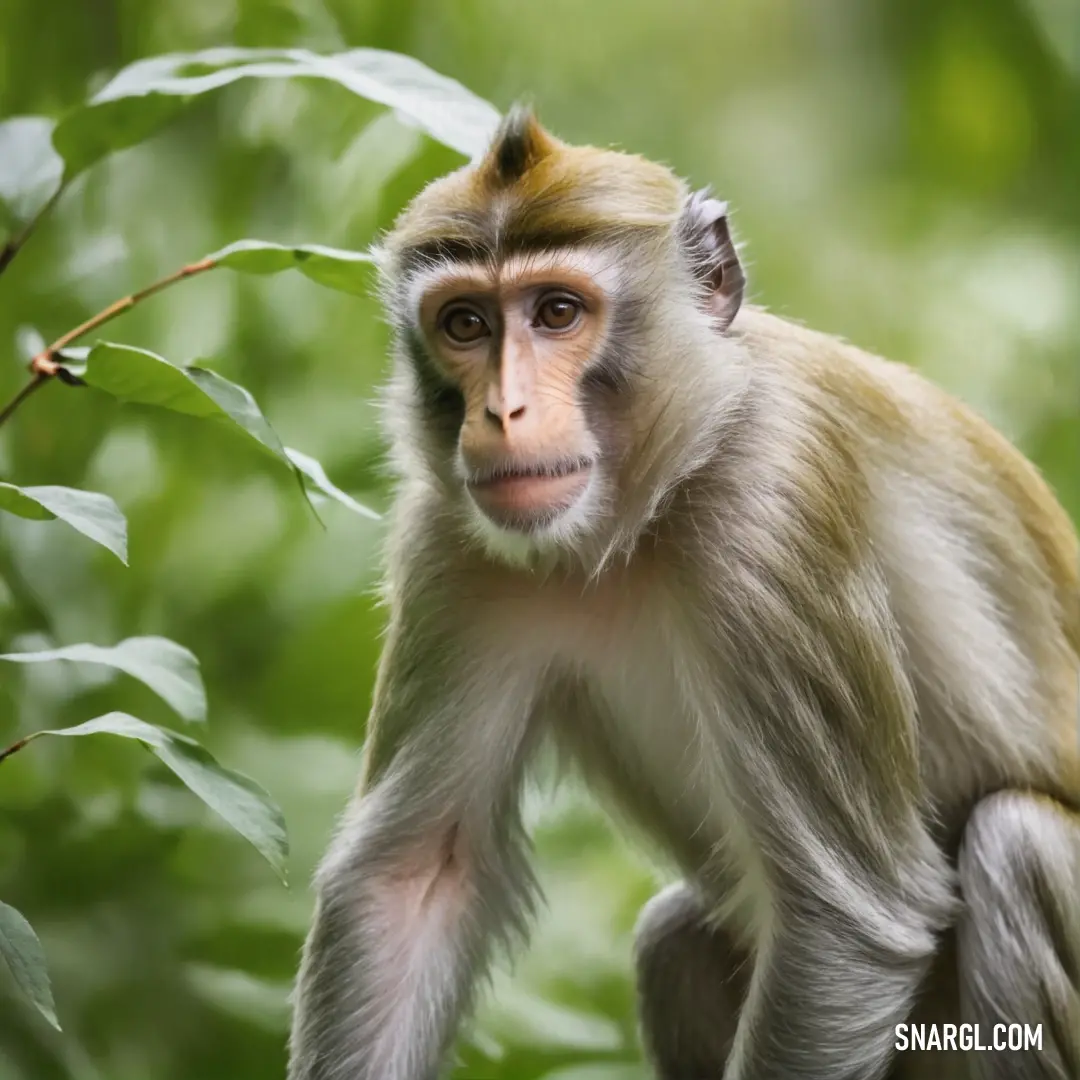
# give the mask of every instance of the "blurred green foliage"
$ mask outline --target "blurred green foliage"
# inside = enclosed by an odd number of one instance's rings
[[[755,301],[918,367],[989,415],[1039,463],[1075,517],[1080,502],[1080,7],[1048,0],[762,0],[516,4],[510,0],[57,0],[0,1],[0,117],[63,114],[137,58],[216,45],[297,46],[330,53],[361,45],[400,50],[457,79],[501,108],[526,95],[552,129],[570,140],[617,144],[663,160],[733,202]],[[0,432],[0,479],[26,485],[65,484],[108,493],[128,516],[130,568],[68,529],[4,516],[0,524],[0,647],[6,652],[165,634],[199,655],[210,701],[205,743],[221,761],[255,777],[283,806],[292,838],[291,889],[145,754],[116,740],[43,740],[3,765],[0,775],[0,897],[32,919],[48,955],[63,1036],[53,1031],[0,977],[0,1080],[262,1080],[283,1074],[288,990],[313,899],[305,884],[354,780],[383,616],[371,594],[378,571],[379,525],[328,503],[320,530],[289,477],[253,443],[199,420],[57,385],[44,388]],[[0,284],[0,401],[17,392],[31,353],[119,297],[241,237],[364,249],[423,183],[463,160],[389,113],[328,83],[246,80],[201,101],[154,139],[105,160],[78,178]],[[664,874],[626,846],[576,787],[537,785],[527,804],[549,903],[529,953],[500,969],[462,1048],[461,1079],[644,1080],[633,1033],[628,944],[636,912]],[[386,332],[373,299],[328,291],[294,273],[265,278],[211,273],[174,287],[110,326],[109,336],[184,363],[200,361],[249,388],[285,443],[318,457],[338,486],[373,506],[385,504],[373,393],[385,366]],[[84,665],[38,664],[0,669],[0,740],[77,723],[116,708],[173,727],[170,710],[138,681]]]

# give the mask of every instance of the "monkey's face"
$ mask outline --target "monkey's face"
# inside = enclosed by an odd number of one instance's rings
[[[485,157],[427,186],[401,214],[382,251],[383,295],[403,361],[390,387],[399,408],[386,410],[392,439],[402,462],[421,460],[420,470],[463,501],[488,548],[508,556],[570,550],[592,565],[640,531],[664,490],[665,478],[684,466],[663,448],[693,442],[679,431],[702,431],[717,413],[708,395],[696,396],[698,356],[710,355],[740,306],[743,278],[727,227],[725,206],[703,192],[691,196],[683,182],[664,166],[614,151],[569,146],[550,136],[527,113],[508,116]]]
[[[539,539],[583,524],[603,489],[605,460],[602,432],[594,431],[586,386],[602,355],[611,305],[602,262],[593,251],[565,249],[540,255],[515,255],[501,262],[452,263],[421,276],[414,287],[417,334],[432,376],[454,392],[457,412],[456,473],[472,509],[499,530]]]

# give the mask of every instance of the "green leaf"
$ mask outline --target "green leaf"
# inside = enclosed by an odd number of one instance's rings
[[[63,351],[64,360],[73,359],[64,366],[79,375],[87,384],[107,392],[124,401],[163,407],[192,416],[216,420],[236,427],[252,438],[292,470],[306,499],[305,476],[321,491],[359,514],[377,519],[378,515],[354,500],[331,483],[319,463],[303,453],[286,449],[248,391],[213,371],[197,367],[178,368],[150,351],[126,345],[104,342],[95,345],[86,353],[75,349]]]
[[[195,366],[189,366],[182,371],[232,421],[274,454],[286,460],[283,444],[262,413],[250,392],[213,371]]]
[[[44,952],[39,939],[27,920],[14,908],[0,901],[0,954],[7,964],[17,985],[54,1028],[60,1030],[50,985]]]
[[[312,280],[325,286],[356,295],[369,295],[371,290],[369,266],[374,262],[369,253],[329,248],[317,245],[286,246],[274,243],[244,238],[206,257],[219,265],[252,274],[271,274],[295,268]]]
[[[71,728],[40,731],[28,737],[34,739],[45,735],[60,736],[78,736],[107,733],[139,741],[158,757],[190,789],[261,853],[285,883],[288,843],[283,815],[268,794],[250,778],[221,766],[205,748],[188,737],[156,727],[122,712],[112,712]]]
[[[496,109],[453,80],[440,75],[411,57],[376,49],[356,49],[334,55],[321,55],[302,49],[251,49],[222,47],[186,54],[173,54],[137,61],[121,71],[87,103],[61,118],[52,140],[66,164],[66,176],[73,177],[111,152],[141,142],[182,111],[193,99],[244,78],[317,78],[331,81],[359,96],[394,109],[398,116],[467,156],[475,156],[484,150],[500,118]]]
[[[183,718],[190,721],[205,721],[207,708],[205,689],[200,675],[198,660],[192,652],[167,638],[156,636],[129,637],[111,648],[83,643],[42,651],[0,654],[0,660],[21,663],[36,663],[60,660],[101,664],[120,670],[141,681],[161,697]]]
[[[39,520],[61,519],[78,531],[109,549],[126,565],[127,561],[127,533],[126,520],[112,499],[102,494],[57,486],[19,487],[0,481],[0,509],[24,518]]]
[[[87,352],[82,376],[88,384],[111,394],[122,401],[162,407],[196,417],[228,419],[228,414],[191,379],[185,370],[175,366],[153,352],[128,345],[100,342]]]
[[[52,195],[60,183],[64,163],[51,144],[54,122],[42,116],[13,117],[0,124],[0,203],[10,224],[28,220]]]
[[[360,515],[375,520],[380,520],[381,516],[375,511],[358,502],[331,482],[319,461],[293,448],[285,447],[285,453],[289,459],[310,482],[320,491]]]
[[[322,524],[316,509],[308,497],[301,473],[285,453],[285,449],[277,435],[261,412],[252,395],[244,388],[207,369],[191,366],[182,370],[232,421],[278,458],[286,463],[295,476],[301,493],[316,519]]]
[[[132,346],[103,342],[93,346],[87,355],[85,370],[81,374],[86,383],[108,393],[125,402],[158,406],[188,415],[216,420],[239,428],[278,458],[288,463],[282,444],[248,391],[211,371],[196,367],[178,368],[153,352]]]

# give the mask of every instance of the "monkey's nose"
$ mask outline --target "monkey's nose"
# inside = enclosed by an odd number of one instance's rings
[[[512,421],[523,419],[527,407],[523,404],[512,408],[486,406],[485,413],[488,420],[500,426],[504,432],[508,430]]]

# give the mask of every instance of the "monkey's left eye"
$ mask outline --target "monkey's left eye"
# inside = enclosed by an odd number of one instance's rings
[[[583,306],[580,301],[568,296],[554,296],[544,300],[538,309],[533,322],[533,326],[555,331],[564,331],[576,325],[583,310]]]

